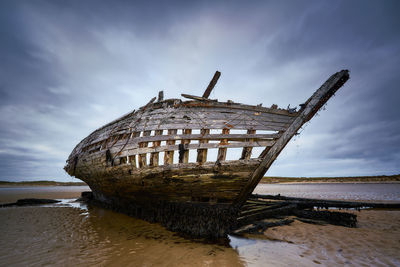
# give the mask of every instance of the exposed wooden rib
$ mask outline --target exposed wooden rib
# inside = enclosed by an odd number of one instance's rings
[[[141,168],[147,165],[146,153],[142,153],[144,154],[139,154],[139,167]],[[148,146],[148,142],[141,142],[140,144],[139,142],[139,147],[142,148],[144,148]],[[143,134],[143,136],[150,136],[151,132],[152,131],[144,131]]]
[[[164,158],[164,165],[166,165],[173,164],[174,152],[174,150],[162,150],[165,151]],[[177,131],[177,129],[170,129],[169,131],[168,129],[168,134],[175,135],[176,135]],[[169,140],[168,142],[167,140],[167,145],[170,146],[174,145],[175,144],[175,140]],[[176,148],[175,150],[177,150]]]
[[[158,98],[158,100],[156,101],[160,102],[164,100],[164,92],[163,91],[159,91]]]
[[[197,149],[197,159],[196,161],[201,164],[207,161],[207,148]],[[209,134],[210,130],[208,129],[201,129],[201,130],[200,134],[203,135]],[[199,145],[206,144],[208,143],[208,140],[200,140],[199,143]]]
[[[254,189],[276,158],[282,150],[294,135],[302,126],[306,122],[312,118],[315,114],[329,99],[349,78],[349,74],[348,70],[343,70],[333,75],[309,98],[302,109],[300,114],[287,130],[268,151],[260,164],[251,175],[248,184],[243,188],[235,203],[242,205]]]
[[[181,144],[183,144],[185,149],[182,159],[182,162],[181,160],[178,162],[183,163],[188,163],[189,159],[189,149],[187,149],[188,146],[186,145],[190,144],[191,140],[189,139],[182,139]],[[192,130],[190,129],[184,129],[183,132],[183,134],[190,137],[192,132]]]
[[[137,168],[136,160],[136,156],[135,154],[133,155],[128,155],[128,159],[129,163],[133,166],[131,167]],[[136,132],[132,133],[133,138],[138,138],[140,136],[140,132]]]
[[[159,152],[153,152],[151,153],[150,162],[150,166],[158,166],[159,164]],[[153,137],[157,137],[161,135],[162,135],[163,131],[164,130],[156,130],[155,132],[155,136]],[[153,147],[159,147],[161,143],[161,141],[153,141]]]
[[[226,157],[227,149],[225,146],[224,148],[220,147],[218,151],[217,161],[225,161]],[[221,138],[220,145],[227,145],[228,143],[228,139],[222,139]],[[225,127],[222,131],[222,134],[225,135],[229,135],[229,132],[230,130],[226,128]]]
[[[252,151],[252,147],[244,147],[242,151],[241,160],[246,160],[250,159]],[[252,129],[250,130],[247,131],[247,132],[249,136],[252,135],[254,135],[256,131]],[[252,142],[255,140],[250,138],[248,139],[244,140],[248,142]]]

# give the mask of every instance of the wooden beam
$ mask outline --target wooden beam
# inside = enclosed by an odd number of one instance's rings
[[[219,140],[226,139],[229,141],[244,141],[247,139],[254,139],[254,141],[264,141],[273,140],[279,138],[282,134],[231,134],[227,135],[221,134],[210,134],[206,135],[196,134],[184,134],[182,135],[163,135],[143,137],[135,137],[138,139],[134,142],[153,142],[157,141],[180,140],[188,140],[186,139],[195,140]]]
[[[133,168],[137,168],[138,167],[136,161],[136,154],[132,154],[134,155],[128,155],[128,158],[129,162]],[[140,132],[136,131],[137,132],[132,133],[132,138],[136,138],[140,137]]]
[[[258,147],[271,146],[276,142],[272,141],[261,141],[257,142],[238,142],[225,144],[215,143],[197,143],[199,144],[194,143],[186,144],[184,149],[192,149],[205,150],[215,148],[233,148],[254,147]],[[179,145],[177,144],[155,147],[140,147],[136,144],[126,148],[121,152],[121,156],[136,154],[140,154],[158,152],[172,151],[179,150]],[[118,152],[121,148],[115,147],[111,149],[112,154]],[[208,140],[203,140],[202,142],[208,142]],[[104,153],[103,151],[95,153]],[[169,142],[176,142],[174,141],[166,141]]]
[[[220,161],[225,161],[226,157],[227,149],[226,147],[224,148],[219,148],[218,151],[217,161],[222,162]],[[225,127],[222,131],[222,134],[225,135],[229,135],[230,129],[226,128]],[[221,139],[220,144],[223,145],[227,145],[228,143],[228,139]]]
[[[150,166],[158,166],[159,164],[159,152],[153,152],[151,153],[150,162]],[[161,143],[161,141],[153,141],[153,147],[159,147]],[[162,135],[163,131],[164,130],[156,130],[155,132],[155,136],[159,136]]]
[[[252,151],[252,147],[244,147],[242,151],[241,160],[249,160],[251,156]],[[257,130],[249,129],[247,132],[247,134],[252,135],[254,135],[256,131]],[[246,139],[245,141],[249,142],[253,142],[255,140],[253,139]]]
[[[173,149],[172,151],[165,151],[164,158],[164,165],[169,165],[173,164],[174,153]],[[172,129],[168,130],[168,135],[176,135],[177,131],[177,129]],[[168,142],[167,140],[167,145],[173,145],[175,144],[175,140],[169,140]]]
[[[218,101],[215,99],[210,99],[198,96],[188,94],[184,94],[182,93],[181,95],[182,97],[198,101]]]
[[[215,86],[221,74],[219,71],[216,71],[213,77],[205,91],[202,97],[204,98],[208,98],[211,92]]]
[[[182,157],[180,157],[179,163],[188,163],[189,159],[189,149],[185,149],[185,150]],[[192,141],[189,139],[182,139],[181,144],[184,144],[182,145],[187,146]],[[191,129],[183,129],[183,134],[189,136],[191,135],[192,131]]]
[[[268,151],[262,161],[252,174],[247,185],[242,190],[235,202],[240,205],[244,205],[243,204],[262,178],[271,165],[279,154],[290,140],[304,124],[312,118],[316,113],[329,99],[349,78],[349,70],[343,70],[331,76],[306,102],[299,115],[284,133]]]
[[[160,102],[164,100],[164,92],[163,91],[159,91],[158,98],[158,100],[156,101]]]
[[[139,154],[139,167],[141,168],[147,165],[146,153],[142,153],[144,154]],[[148,146],[148,142],[141,142],[140,144],[139,142],[139,147],[142,148],[144,148]],[[144,131],[143,134],[143,136],[150,136],[151,132],[152,131]]]
[[[207,161],[207,149],[198,149],[197,152],[198,152],[197,157],[197,162],[201,164]],[[203,135],[209,134],[210,130],[208,129],[201,129],[201,130],[200,134]],[[199,144],[204,144],[208,143],[208,140],[201,140],[200,139]]]

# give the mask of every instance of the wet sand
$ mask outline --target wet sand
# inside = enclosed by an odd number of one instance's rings
[[[158,224],[153,224],[111,211],[74,202],[71,198],[60,204],[40,206],[0,208],[0,265],[7,266],[162,266],[326,266],[346,265],[351,266],[400,266],[400,211],[374,210],[365,210],[358,212],[359,228],[347,228],[338,226],[305,224],[297,221],[288,226],[270,228],[262,235],[250,235],[243,237],[230,236],[230,245],[208,244],[198,240],[191,240],[166,230]],[[64,188],[60,195],[70,194],[73,198],[80,194],[76,188]],[[6,195],[0,189],[0,200],[14,201],[9,191]],[[53,192],[44,190],[43,194],[35,192],[35,197],[47,197],[61,191]],[[82,187],[82,191],[88,190]]]

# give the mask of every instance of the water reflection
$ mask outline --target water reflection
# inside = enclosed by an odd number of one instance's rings
[[[62,198],[67,192],[63,194],[46,189],[40,189],[38,194],[35,188],[28,189],[8,189],[0,190],[0,201],[10,202],[28,195],[34,197],[51,197],[54,192],[62,202],[43,206],[0,208],[0,265],[11,266],[35,266],[39,265],[64,266],[166,266],[241,266],[245,265],[268,266],[290,266],[294,264],[301,266],[309,266],[314,264],[309,257],[304,257],[305,246],[302,241],[295,244],[269,239],[264,235],[243,237],[229,236],[228,244],[223,245],[185,238],[167,230],[159,224],[150,223],[111,211],[77,202],[73,199]],[[271,194],[281,193],[288,196],[319,197],[325,198],[391,200],[399,200],[400,185],[353,185],[340,185],[262,185],[257,187],[258,193]],[[300,228],[292,228],[292,235],[297,236]]]
[[[318,183],[314,184],[259,184],[254,191],[254,193],[263,194],[280,194],[285,196],[309,198],[328,199],[350,200],[367,201],[383,201],[387,202],[391,201],[396,202],[400,201],[400,183],[387,184],[361,183],[353,183],[355,184],[347,183],[336,184],[328,183]]]
[[[24,265],[28,263],[36,265],[45,265],[50,262],[54,265],[74,266],[79,265],[142,266],[154,265],[171,266],[242,266],[246,264],[232,247],[213,243],[207,243],[200,239],[196,240],[188,239],[167,230],[159,224],[150,223],[108,210],[67,199],[60,199],[60,203],[42,206],[0,209],[0,221],[4,227],[0,230],[0,234],[12,243],[13,250],[7,249],[5,243],[0,244],[0,250],[7,253],[0,257],[0,261],[9,265]],[[27,251],[22,255],[15,254],[17,250]],[[67,263],[67,259],[74,261]],[[36,256],[43,255],[42,259]],[[26,217],[22,222],[21,217]]]

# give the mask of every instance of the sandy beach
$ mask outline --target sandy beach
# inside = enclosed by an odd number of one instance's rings
[[[0,208],[0,264],[8,266],[162,266],[320,266],[400,266],[400,211],[380,210],[370,210],[354,211],[358,216],[358,228],[350,228],[328,225],[314,225],[295,221],[292,225],[270,228],[260,235],[247,235],[243,237],[230,236],[229,245],[206,243],[201,240],[192,240],[182,237],[175,233],[168,231],[158,224],[150,223],[108,210],[77,204],[74,200],[87,187],[48,189],[28,193],[33,197],[69,198],[61,204],[39,206]],[[18,193],[2,189],[0,196],[0,201],[5,202],[13,201],[30,190],[26,189]]]
[[[329,225],[313,225],[296,221],[291,225],[267,229],[264,233],[265,238],[274,240],[278,240],[299,245],[303,248],[303,253],[299,256],[311,259],[314,263],[326,266],[350,265],[348,266],[400,266],[400,211],[374,210],[364,210],[360,212],[355,212],[358,217],[358,228],[347,228],[339,226]]]

